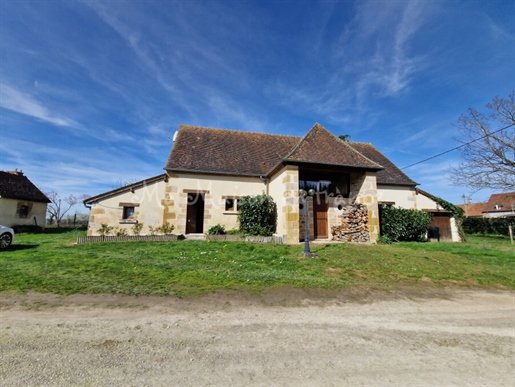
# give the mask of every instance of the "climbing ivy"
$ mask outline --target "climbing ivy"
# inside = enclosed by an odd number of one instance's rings
[[[452,216],[455,220],[458,231],[462,241],[465,241],[466,239],[463,227],[464,211],[463,209],[443,199],[425,192],[425,195],[434,201],[444,209],[450,212]]]

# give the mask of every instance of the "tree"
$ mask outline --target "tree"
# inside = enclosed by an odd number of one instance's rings
[[[486,105],[487,112],[483,113],[471,108],[458,121],[457,126],[464,138],[459,148],[464,161],[450,171],[452,184],[456,186],[466,186],[478,189],[492,189],[504,191],[510,191],[515,189],[515,90],[506,98],[495,98]]]
[[[51,202],[47,207],[47,212],[51,220],[56,222],[58,228],[62,219],[67,212],[75,205],[81,202],[90,196],[85,194],[79,196],[69,195],[68,197],[62,198],[60,196],[56,191],[46,192],[45,194]]]

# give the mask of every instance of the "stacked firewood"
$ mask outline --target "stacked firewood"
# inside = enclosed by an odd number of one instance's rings
[[[356,204],[354,205],[346,205],[343,209],[343,213],[340,217],[342,220],[341,225],[331,227],[331,229],[334,241],[355,242],[362,243],[371,241],[368,229],[368,211],[366,205]]]

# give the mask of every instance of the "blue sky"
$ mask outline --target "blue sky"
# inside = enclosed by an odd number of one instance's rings
[[[495,96],[506,97],[515,87],[515,1],[109,1],[0,1],[0,170],[20,169],[44,191],[54,190],[62,194],[98,194],[118,187],[121,182],[132,182],[160,174],[172,145],[171,138],[181,123],[194,125],[303,136],[317,121],[336,135],[349,134],[352,141],[370,142],[401,168],[455,147],[460,136],[454,124],[469,107],[481,109]],[[474,201],[486,200],[491,192],[452,187],[446,176],[447,169],[461,160],[458,152],[454,152],[404,170],[422,189],[455,203],[462,202],[461,194],[472,195]]]

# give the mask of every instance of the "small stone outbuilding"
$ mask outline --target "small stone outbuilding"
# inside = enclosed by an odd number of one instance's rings
[[[36,226],[45,227],[47,206],[50,201],[46,195],[38,188],[24,175],[22,171],[15,170],[13,171],[0,171],[0,224],[8,227],[23,226]]]

